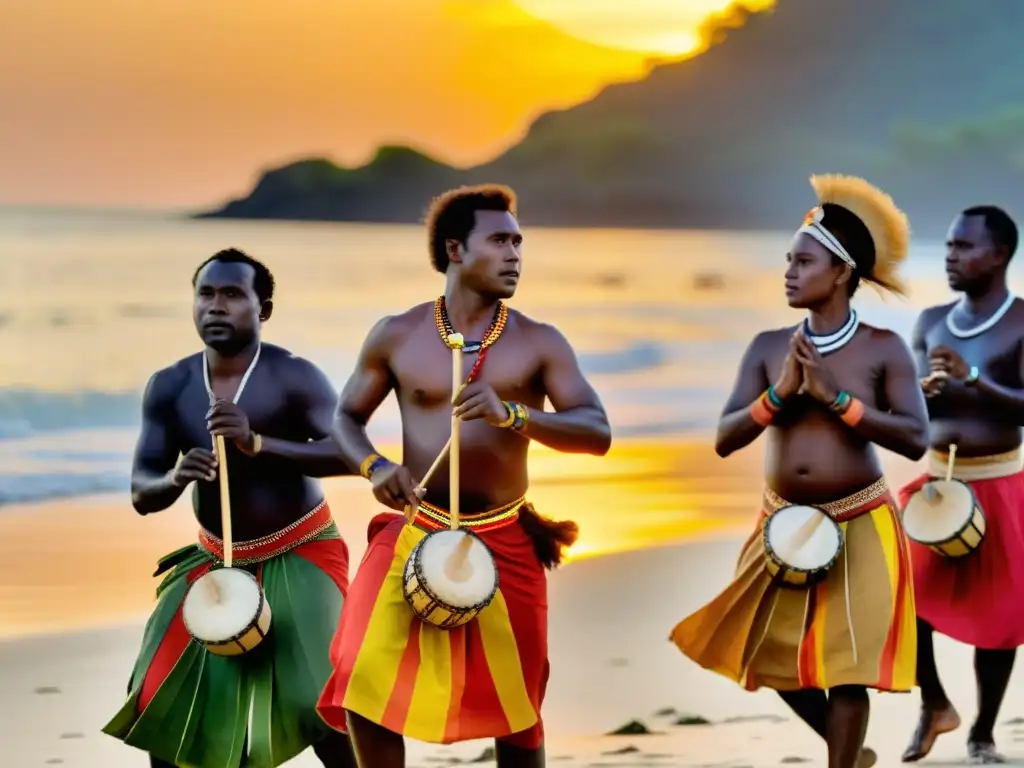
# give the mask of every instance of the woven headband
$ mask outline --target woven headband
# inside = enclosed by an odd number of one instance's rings
[[[798,229],[797,234],[805,233],[809,235],[827,249],[853,268],[857,267],[856,263],[836,237],[821,223],[825,213],[821,206],[817,206],[808,213],[802,226]]]

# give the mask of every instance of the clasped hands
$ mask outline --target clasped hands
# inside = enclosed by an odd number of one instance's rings
[[[789,351],[785,359],[779,380],[774,386],[774,392],[782,401],[796,394],[806,394],[827,405],[831,405],[839,395],[840,390],[831,371],[827,368],[820,353],[801,328],[796,331],[790,340]]]
[[[959,353],[945,345],[939,345],[929,350],[929,362],[930,374],[920,380],[922,390],[927,398],[934,397],[945,390],[950,380],[961,382],[965,381],[970,374],[970,367]]]
[[[373,473],[370,479],[375,497],[381,504],[397,511],[404,511],[407,506],[417,507],[425,494],[425,489],[417,484],[407,467],[392,463],[381,467]],[[490,384],[480,381],[474,381],[460,388],[453,398],[453,414],[462,421],[484,420],[493,426],[500,426],[508,421],[509,415],[504,403]]]

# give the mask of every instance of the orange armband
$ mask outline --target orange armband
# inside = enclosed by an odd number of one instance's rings
[[[774,417],[781,409],[775,402],[777,398],[774,397],[771,386],[769,389],[762,393],[750,406],[750,415],[754,422],[763,427],[767,427],[773,421]]]
[[[855,427],[862,420],[865,410],[863,403],[859,399],[851,397],[848,405],[845,411],[840,416],[841,420],[847,425],[851,427]]]
[[[845,391],[840,391],[835,400],[829,407],[847,426],[854,427],[862,420],[864,413],[864,404],[858,399],[853,397]]]

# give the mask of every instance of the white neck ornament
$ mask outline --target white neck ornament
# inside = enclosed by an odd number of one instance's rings
[[[953,315],[957,308],[963,308],[963,300],[950,309],[946,316],[946,325],[951,334],[960,339],[973,338],[986,332],[996,325],[1009,310],[1016,298],[1014,294],[1010,293],[1002,305],[986,320],[973,328],[966,330],[960,328],[954,323]]]
[[[233,403],[237,403],[260,357],[261,344],[259,344],[251,362],[244,374],[240,382],[232,401]],[[203,358],[203,372],[205,386],[210,399],[212,403],[215,398],[212,388],[209,370],[209,363],[206,351],[204,349]]]
[[[822,356],[833,353],[844,347],[852,340],[859,326],[859,317],[856,311],[851,308],[848,318],[838,330],[827,334],[816,335],[811,332],[809,318],[805,318],[803,325],[804,334],[811,342]]]

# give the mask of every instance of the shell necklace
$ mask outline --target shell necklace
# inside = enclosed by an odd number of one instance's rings
[[[259,359],[262,345],[260,343],[248,368],[245,372],[232,399],[232,403],[237,404],[240,397]],[[210,398],[211,404],[216,399],[212,389],[211,380],[209,370],[209,363],[206,351],[204,349],[203,356],[203,366],[204,383],[208,394]]]
[[[986,320],[973,328],[966,330],[960,328],[954,323],[953,315],[957,308],[962,308],[963,300],[954,305],[946,315],[946,325],[951,334],[958,338],[963,339],[975,337],[989,330],[996,325],[1009,310],[1016,298],[1014,294],[1009,293],[1003,304]]]

